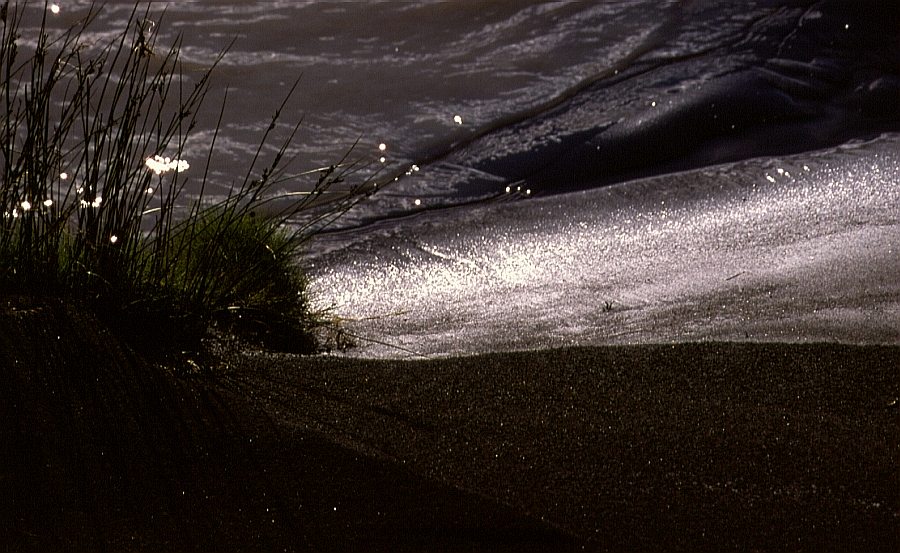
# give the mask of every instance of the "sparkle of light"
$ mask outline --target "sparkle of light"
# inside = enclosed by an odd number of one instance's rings
[[[156,155],[151,158],[147,158],[145,161],[145,165],[153,172],[158,175],[171,171],[178,172],[183,172],[190,168],[189,164],[186,160],[176,159]]]

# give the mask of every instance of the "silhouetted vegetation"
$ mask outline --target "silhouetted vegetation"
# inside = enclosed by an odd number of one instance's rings
[[[299,126],[286,127],[278,121],[285,102],[277,109],[243,178],[230,193],[213,201],[205,193],[215,141],[199,178],[194,176],[192,201],[184,198],[190,164],[181,158],[188,137],[197,124],[197,111],[209,92],[210,76],[225,52],[203,74],[186,77],[180,69],[179,41],[165,49],[158,44],[158,25],[150,22],[149,8],[135,8],[126,28],[102,45],[86,38],[97,8],[65,32],[53,31],[48,24],[46,4],[37,37],[20,35],[28,5],[7,2],[2,5],[0,48],[0,209],[0,291],[9,294],[49,295],[71,300],[94,311],[136,348],[152,354],[199,350],[202,338],[214,327],[281,349],[311,352],[318,348],[314,330],[325,320],[311,309],[298,256],[309,237],[359,199],[354,189],[323,202],[324,191],[359,167],[345,160],[333,166],[290,177],[311,180],[305,192],[279,195],[276,185],[283,182],[286,152]],[[284,137],[277,148],[268,147],[277,128]]]

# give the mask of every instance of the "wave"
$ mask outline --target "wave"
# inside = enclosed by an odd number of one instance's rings
[[[463,137],[433,145],[412,159],[422,170],[410,176],[402,169],[390,177],[399,179],[381,199],[376,196],[355,221],[407,213],[413,204],[398,198],[419,199],[418,209],[441,208],[498,196],[510,190],[528,190],[534,195],[555,194],[742,159],[813,150],[900,129],[900,9],[877,3],[810,2],[805,4],[766,2],[748,6],[676,6],[660,18],[667,21],[618,63],[537,105],[493,120]]]

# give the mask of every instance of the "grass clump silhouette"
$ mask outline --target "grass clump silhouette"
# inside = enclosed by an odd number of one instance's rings
[[[45,3],[37,37],[24,38],[20,33],[29,5],[6,1],[0,7],[0,207],[0,293],[59,297],[90,309],[138,349],[150,353],[196,351],[211,328],[221,328],[284,350],[313,352],[317,346],[314,331],[325,319],[311,309],[297,255],[310,237],[349,208],[360,197],[353,188],[324,202],[328,188],[359,167],[345,158],[338,165],[289,177],[311,179],[307,191],[279,195],[276,186],[286,181],[285,156],[299,125],[285,128],[278,119],[288,100],[276,111],[244,178],[226,197],[211,202],[204,193],[224,108],[224,100],[196,198],[184,200],[187,162],[181,159],[188,136],[197,123],[197,112],[209,90],[210,76],[225,51],[202,74],[185,76],[179,58],[179,40],[165,50],[157,44],[158,26],[135,6],[127,26],[111,40],[99,45],[89,29],[98,12],[94,7],[78,23],[59,33],[49,28]],[[276,128],[286,135],[278,148],[269,147]],[[265,151],[274,152],[266,164],[262,159]]]

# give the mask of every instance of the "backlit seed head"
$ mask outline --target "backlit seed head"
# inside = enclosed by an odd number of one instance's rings
[[[145,162],[146,167],[158,175],[171,171],[180,172],[186,171],[190,166],[186,160],[176,159],[157,155],[146,159]]]

